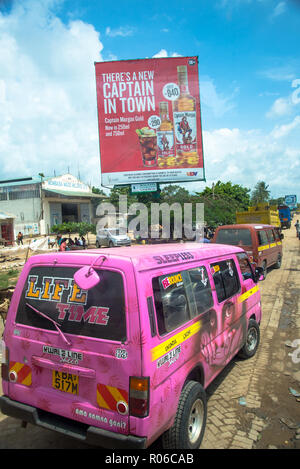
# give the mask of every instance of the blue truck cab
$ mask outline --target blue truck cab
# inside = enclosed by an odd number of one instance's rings
[[[291,226],[291,218],[292,220],[291,212],[290,208],[286,205],[279,205],[278,208],[279,216],[281,224],[281,228],[290,228]]]

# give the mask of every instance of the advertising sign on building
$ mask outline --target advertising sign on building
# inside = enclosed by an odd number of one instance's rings
[[[198,57],[177,57],[170,58],[146,59],[95,63],[100,149],[102,184],[113,185],[138,183],[195,181],[204,180],[204,171],[199,88]]]
[[[71,191],[82,192],[87,193],[92,191],[89,186],[83,183],[71,174],[66,174],[61,176],[50,178],[44,181],[42,185],[43,189],[47,190],[58,190]]]

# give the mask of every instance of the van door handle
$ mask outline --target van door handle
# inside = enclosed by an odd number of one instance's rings
[[[95,378],[95,370],[74,365],[64,365],[45,358],[36,356],[32,356],[31,361],[33,365],[40,367],[54,370],[64,372],[73,373],[86,378]]]

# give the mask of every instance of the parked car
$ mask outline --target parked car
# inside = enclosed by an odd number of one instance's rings
[[[261,301],[258,280],[262,279],[259,270],[254,271],[244,250],[238,247],[212,244],[179,243],[175,244],[137,246],[116,248],[108,254],[106,249],[32,256],[24,266],[11,301],[2,342],[2,384],[3,394],[0,398],[0,408],[3,414],[106,448],[147,448],[160,436],[165,449],[198,449],[206,427],[207,406],[205,390],[237,353],[243,358],[251,358],[256,352],[260,341]]]
[[[119,230],[117,229],[101,229],[103,230],[99,230],[96,236],[96,247],[98,248],[102,246],[114,247],[117,246],[130,246],[131,244],[131,240],[128,235],[124,234],[120,234]]]
[[[226,225],[218,227],[211,242],[214,243],[234,245],[242,247],[247,253],[251,261],[255,263],[257,267],[262,267],[264,272],[264,278],[267,274],[267,269],[273,265],[277,268],[280,268],[282,260],[282,240],[284,236],[278,227],[269,225],[251,224],[236,224],[234,225]]]

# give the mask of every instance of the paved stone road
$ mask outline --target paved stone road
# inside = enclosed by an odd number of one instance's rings
[[[258,351],[254,357],[246,361],[236,359],[227,367],[208,390],[208,422],[202,448],[243,449],[255,448],[261,437],[264,429],[269,425],[268,410],[262,403],[266,393],[270,391],[269,386],[273,376],[279,384],[279,377],[285,373],[289,377],[292,360],[287,359],[287,352],[284,346],[288,330],[279,330],[279,325],[284,309],[284,303],[293,300],[293,289],[298,291],[299,283],[299,240],[295,238],[294,230],[285,231],[283,264],[279,270],[270,269],[266,280],[260,283],[262,299],[263,317],[261,325],[261,342]],[[294,313],[294,323],[295,339],[300,337],[300,320],[299,301],[294,301],[298,308]],[[295,403],[295,412],[298,412],[300,425],[300,403]],[[243,409],[239,402],[239,398],[243,398],[246,405]],[[276,396],[273,390],[273,405],[276,404]],[[288,392],[286,387],[286,397]]]
[[[288,354],[291,350],[285,346],[286,339],[300,339],[299,283],[299,243],[292,229],[285,232],[283,263],[280,270],[270,269],[266,280],[260,283],[262,296],[263,316],[261,327],[261,343],[257,354],[247,361],[234,359],[207,390],[208,398],[208,420],[204,439],[201,448],[206,449],[242,449],[277,447],[284,445],[292,447],[300,447],[295,445],[295,429],[291,430],[283,425],[279,426],[279,418],[285,415],[290,418],[300,413],[300,403],[288,394],[288,385],[298,383],[300,390],[300,365],[294,365]],[[28,425],[26,429],[21,428],[19,421],[7,417],[0,413],[0,448],[40,448],[63,449],[88,448],[85,444],[47,430]],[[242,396],[246,405],[242,406],[238,401]],[[0,395],[2,390],[0,384]]]

